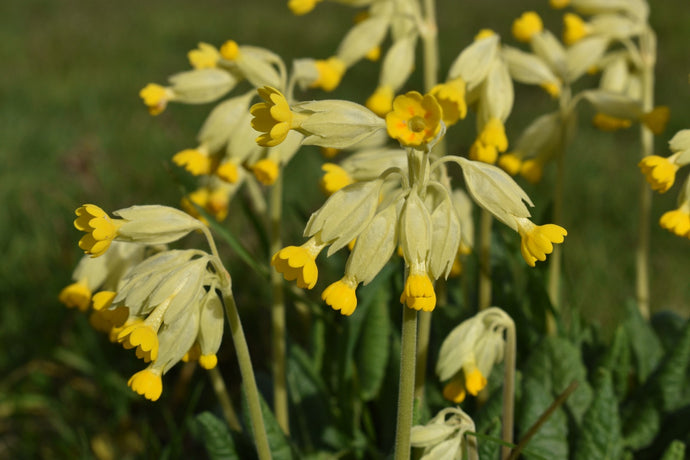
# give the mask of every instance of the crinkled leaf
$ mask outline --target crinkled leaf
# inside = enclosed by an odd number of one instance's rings
[[[570,342],[562,338],[556,337],[551,337],[547,339],[546,343],[551,353],[552,371],[553,395],[555,396],[561,393],[574,381],[578,382],[578,387],[569,397],[565,403],[578,421],[581,419],[592,398],[592,391],[587,381],[587,372],[582,360],[581,352],[577,347]]]
[[[655,395],[658,396],[662,411],[672,411],[677,409],[685,403],[682,397],[684,391],[687,387],[687,371],[690,364],[690,321],[688,321],[682,334],[679,338],[674,347],[671,348],[665,357],[658,371],[654,374],[652,383]]]
[[[685,457],[685,453],[686,447],[684,443],[678,440],[673,440],[665,451],[663,456],[661,460],[682,460],[687,457]]]
[[[376,397],[381,387],[384,378],[390,351],[389,337],[391,326],[388,311],[388,305],[390,301],[390,291],[383,289],[377,292],[367,312],[363,327],[359,345],[357,365],[360,382],[360,393],[363,400],[368,401]]]
[[[226,423],[210,412],[203,412],[196,417],[196,423],[200,430],[198,435],[199,439],[206,449],[210,460],[239,460],[240,458],[236,450],[235,444],[230,434]]]
[[[661,417],[659,411],[655,406],[651,398],[645,398],[641,404],[637,405],[631,413],[625,420],[623,434],[624,432],[624,443],[626,447],[635,450],[643,448],[652,443],[660,429]]]
[[[543,456],[547,458],[568,458],[569,452],[567,418],[562,408],[558,408],[540,428],[527,445],[528,449],[536,455],[524,452],[524,458],[539,458]],[[549,407],[555,399],[543,384],[538,380],[533,379],[528,376],[523,383],[523,393],[518,414],[518,424],[520,438],[524,435]]]
[[[615,393],[618,401],[622,401],[627,394],[629,377],[631,370],[631,353],[630,342],[625,328],[619,325],[614,334],[614,338],[610,348],[608,350],[603,362],[603,366],[611,372]]]
[[[259,396],[261,410],[270,451],[273,458],[289,460],[296,458],[289,442],[277,421],[272,411],[260,393]],[[248,427],[253,440],[253,428],[249,414],[250,413],[246,395],[243,386],[242,391],[242,413],[244,414],[245,424]]]
[[[638,382],[644,382],[658,364],[662,357],[663,353],[663,349],[658,338],[649,324],[640,314],[636,306],[629,303],[626,307],[626,318],[624,326],[629,336],[636,339],[631,341],[633,353],[637,366]]]

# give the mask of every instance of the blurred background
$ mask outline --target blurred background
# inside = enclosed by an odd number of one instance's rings
[[[203,373],[187,368],[179,373],[170,401],[149,404],[126,388],[126,379],[138,366],[129,355],[92,331],[84,315],[64,308],[56,299],[60,289],[71,282],[70,275],[81,254],[77,246],[79,235],[72,225],[74,209],[83,203],[95,203],[107,210],[152,203],[177,206],[182,191],[169,160],[175,152],[195,145],[195,135],[210,107],[171,105],[160,117],[150,117],[137,93],[148,82],[164,83],[169,75],[188,68],[186,53],[201,41],[220,46],[226,39],[268,48],[280,54],[288,64],[296,57],[326,58],[333,53],[351,24],[352,8],[323,3],[307,16],[293,18],[283,1],[159,0],[133,1],[26,0],[0,3],[0,62],[0,254],[0,458],[73,458],[76,451],[84,458],[173,457],[191,447],[182,416],[214,403]],[[564,304],[606,329],[619,320],[625,304],[634,298],[634,251],[637,235],[637,219],[639,135],[636,128],[612,134],[591,129],[592,108],[582,105],[579,133],[566,155],[565,225],[569,233],[564,249]],[[652,2],[651,24],[658,33],[657,103],[670,106],[672,117],[665,133],[656,139],[657,154],[667,156],[667,142],[678,129],[690,128],[688,28],[690,13],[686,0]],[[479,28],[492,28],[515,46],[509,32],[511,23],[524,9],[539,11],[547,28],[560,35],[562,12],[548,11],[548,1],[438,1],[442,76],[459,51],[469,44]],[[685,315],[690,311],[690,242],[657,227],[660,214],[675,207],[678,185],[664,195],[655,194],[651,238],[652,310],[672,310]],[[516,105],[506,125],[511,140],[536,116],[556,106],[542,91],[516,84]],[[322,201],[316,186],[320,159],[315,150],[306,150],[291,163],[288,173],[314,179],[310,185],[285,199],[309,215]],[[363,61],[348,72],[341,87],[331,94],[309,93],[308,98],[347,98],[362,103],[377,85],[378,64]],[[546,222],[553,171],[547,170],[544,181],[536,187],[519,180],[535,203],[536,222]],[[449,138],[449,152],[466,155],[475,135],[472,117]],[[250,319],[267,307],[259,301],[242,303]],[[268,365],[260,350],[254,356],[259,372]],[[419,77],[408,82],[408,89],[422,89]],[[587,77],[577,87],[595,86],[596,78]],[[233,364],[223,370],[238,383]],[[229,226],[239,230],[231,208]],[[244,268],[230,265],[231,274]],[[285,239],[296,238],[298,229]]]

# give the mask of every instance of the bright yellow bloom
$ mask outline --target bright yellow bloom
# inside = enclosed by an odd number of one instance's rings
[[[215,68],[221,56],[218,50],[214,46],[202,42],[198,44],[198,48],[189,51],[187,55],[191,66],[196,69]]]
[[[78,217],[74,220],[74,225],[77,229],[87,233],[79,240],[79,246],[87,254],[91,254],[93,258],[104,254],[117,234],[117,229],[125,222],[120,219],[112,219],[98,206],[91,204],[85,204],[77,209],[75,213]]]
[[[376,62],[380,59],[381,53],[381,48],[380,46],[376,46],[369,50],[365,56],[366,59],[372,62]]]
[[[190,215],[207,223],[205,220],[197,210],[194,205],[196,205],[202,208],[207,208],[210,193],[208,188],[202,187],[190,193],[186,196],[182,198],[180,205],[182,209]]]
[[[457,404],[459,404],[465,400],[466,396],[466,392],[463,384],[461,379],[453,379],[446,384],[443,389],[443,394],[444,398]]]
[[[423,96],[417,92],[412,91],[398,96],[393,100],[393,110],[386,115],[386,122],[388,134],[405,146],[417,147],[431,141],[439,132],[442,113],[441,107],[433,96],[428,94]]]
[[[288,8],[296,15],[304,15],[312,11],[315,7],[321,0],[288,0]]]
[[[508,147],[508,141],[505,132],[504,124],[497,118],[491,118],[485,125],[482,130],[477,139],[470,148],[469,158],[476,161],[480,161],[491,164],[495,163],[498,157],[498,152],[505,152]]]
[[[329,196],[346,186],[354,182],[346,170],[336,164],[330,163],[326,163],[322,165],[322,170],[326,173],[321,179],[319,183],[321,190],[325,195]]]
[[[207,370],[209,370],[215,368],[218,362],[217,357],[215,354],[211,354],[207,355],[201,355],[198,360],[201,367]]]
[[[113,291],[101,291],[93,295],[93,304],[92,308],[96,311],[101,311],[109,308],[117,293]]]
[[[320,60],[314,61],[319,75],[316,81],[312,82],[311,88],[320,88],[329,92],[334,90],[339,84],[346,70],[346,66],[343,61],[336,57],[331,57],[326,60]]]
[[[675,181],[675,176],[679,167],[673,160],[673,156],[667,158],[655,155],[651,155],[643,158],[638,164],[647,181],[651,185],[652,189],[660,193],[664,193],[672,187]]]
[[[479,161],[490,164],[495,164],[498,157],[498,153],[495,146],[491,145],[487,145],[483,144],[480,140],[476,140],[470,148],[469,158],[474,161]]]
[[[212,167],[212,160],[206,147],[203,144],[195,149],[186,149],[177,153],[173,156],[172,161],[177,165],[184,168],[194,176],[210,174]]]
[[[272,185],[276,180],[279,174],[279,165],[274,161],[268,158],[260,160],[251,166],[254,175],[258,181],[265,185]]]
[[[366,107],[381,117],[385,117],[386,114],[392,110],[392,106],[394,94],[392,87],[385,85],[377,88],[373,94],[365,102]]]
[[[513,153],[506,153],[508,154],[501,155],[498,160],[498,166],[505,170],[509,174],[513,176],[517,175],[520,171],[523,163],[520,157]]]
[[[641,122],[651,130],[653,134],[658,135],[662,134],[670,118],[670,109],[666,106],[657,106],[649,112],[644,114],[641,119]]]
[[[129,308],[121,305],[114,309],[109,309],[117,293],[113,291],[101,291],[93,295],[92,302],[93,311],[98,314],[98,321],[107,323],[108,325],[107,332],[114,327],[120,327],[124,325],[129,315]]]
[[[328,286],[323,292],[321,297],[324,302],[332,308],[339,311],[342,315],[349,316],[355,311],[357,304],[357,300],[355,292],[358,283],[352,278],[345,276],[340,280]]]
[[[571,13],[566,13],[563,18],[564,29],[563,32],[563,42],[567,45],[571,45],[579,41],[589,34],[589,28],[583,19],[578,15]]]
[[[138,356],[142,354],[150,358],[151,361],[155,361],[158,354],[159,342],[158,344],[157,330],[145,321],[140,321],[126,327],[118,333],[117,340],[122,344],[124,348],[129,349],[136,347],[138,352]]]
[[[329,147],[321,147],[320,151],[323,157],[327,159],[331,159],[335,157],[340,151],[340,150],[335,148]]]
[[[148,108],[150,115],[157,115],[164,111],[168,103],[174,96],[174,92],[170,89],[157,84],[150,83],[143,88],[139,93],[139,95],[143,100],[144,103]]]
[[[151,368],[135,373],[128,381],[128,386],[139,395],[143,395],[147,399],[153,401],[157,401],[162,393],[162,380],[160,372],[161,371]]]
[[[225,188],[216,188],[211,190],[208,196],[208,200],[205,207],[214,217],[218,222],[225,220],[228,214],[230,198],[229,194]]]
[[[682,206],[681,208],[664,213],[660,219],[660,226],[665,229],[679,236],[690,238],[690,207],[686,206]]]
[[[435,97],[442,109],[444,123],[448,126],[454,124],[460,119],[464,119],[466,115],[467,111],[465,96],[466,85],[462,78],[456,78],[456,79],[437,85],[431,89],[430,94]]]
[[[517,19],[513,22],[512,29],[512,34],[518,41],[527,43],[531,40],[532,36],[542,32],[543,28],[543,23],[540,17],[536,12],[530,11],[524,13]]]
[[[215,173],[219,178],[226,182],[231,183],[236,183],[238,179],[238,170],[237,166],[234,162],[230,161],[225,161],[218,166]]]
[[[562,9],[566,7],[570,4],[571,0],[549,0],[550,6],[555,9]]]
[[[59,301],[69,308],[77,307],[81,311],[86,311],[88,308],[92,297],[92,293],[84,279],[69,285],[62,289],[58,297]]]
[[[436,301],[436,297],[432,282],[426,273],[415,273],[408,276],[403,292],[400,298],[400,302],[415,310],[432,311],[435,307]]]
[[[553,98],[558,98],[560,94],[561,90],[561,88],[559,84],[555,82],[547,82],[545,83],[541,83],[540,86],[543,89]]]
[[[529,159],[523,162],[520,171],[520,175],[533,184],[538,183],[541,179],[543,175],[543,169],[544,165],[542,160],[537,158],[538,159]]]
[[[236,60],[239,56],[240,52],[238,44],[233,40],[228,40],[222,45],[220,49],[220,53],[223,58],[227,60],[232,61]]]
[[[622,129],[626,129],[630,127],[632,123],[632,121],[628,119],[620,118],[612,116],[602,113],[596,113],[592,121],[593,125],[602,131],[609,132],[616,131]]]
[[[463,365],[463,371],[465,383],[465,387],[468,393],[472,394],[473,396],[477,396],[481,390],[485,387],[487,383],[487,379],[482,375],[475,362],[470,362]]]
[[[474,41],[476,41],[493,36],[496,33],[491,29],[487,28],[483,28],[485,29],[481,29],[476,35],[475,34]]]
[[[534,267],[537,260],[542,261],[546,260],[546,255],[553,251],[553,243],[562,243],[567,232],[564,228],[554,224],[549,224],[538,226],[525,218],[520,218],[518,221],[518,232],[521,237],[521,252],[524,259],[530,267]]]
[[[325,245],[320,245],[316,243],[315,239],[311,239],[301,246],[289,246],[284,248],[279,251],[272,257],[271,264],[278,272],[283,274],[284,278],[288,281],[296,280],[297,286],[303,289],[312,289],[316,284],[318,277],[318,270],[315,259]]]
[[[274,88],[266,86],[257,90],[264,102],[255,104],[250,108],[250,112],[254,118],[251,120],[251,124],[254,129],[263,133],[255,140],[260,146],[271,147],[278,145],[286,138],[288,133],[292,126],[293,118],[293,114],[285,98],[281,92]]]

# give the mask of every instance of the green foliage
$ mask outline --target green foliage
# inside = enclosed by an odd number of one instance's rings
[[[196,422],[199,429],[198,439],[205,447],[211,460],[240,460],[235,447],[235,443],[230,435],[226,422],[220,419],[210,412],[203,412],[196,417]]]

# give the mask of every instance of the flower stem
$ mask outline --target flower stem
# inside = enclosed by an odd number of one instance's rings
[[[271,270],[272,302],[271,312],[272,334],[272,370],[274,386],[274,410],[276,418],[284,433],[289,435],[289,421],[286,379],[285,307],[282,276],[275,270]],[[282,170],[270,191],[269,221],[270,239],[270,254],[276,254],[282,247],[281,228],[282,206]]]
[[[227,423],[231,430],[242,432],[242,428],[240,424],[230,398],[223,378],[218,368],[216,367],[208,371],[212,386],[220,405]]]
[[[256,384],[249,351],[234,298],[228,281],[227,286],[223,288],[223,299],[226,313],[230,326],[231,332],[249,408],[251,422],[258,456],[260,460],[264,460],[271,459],[271,454],[265,429],[261,408],[258,389]]]
[[[512,445],[513,441],[514,419],[515,378],[516,356],[516,336],[514,323],[511,321],[506,330],[505,356],[504,365],[504,379],[503,396],[502,419],[502,439],[504,442]],[[502,448],[502,453],[501,458],[505,460],[510,456],[511,448],[504,445]]]
[[[418,332],[416,352],[415,388],[414,397],[420,403],[424,400],[425,386],[425,381],[427,364],[428,350],[432,312],[420,312],[419,317]]]
[[[480,213],[479,232],[479,290],[478,294],[479,302],[479,311],[483,310],[489,307],[492,301],[491,294],[492,289],[490,261],[491,235],[492,215],[486,210],[482,208]]]
[[[398,403],[398,411],[395,444],[395,460],[406,460],[410,459],[411,435],[414,401],[414,388],[417,334],[417,311],[403,305],[403,313],[401,335],[401,358]]]

